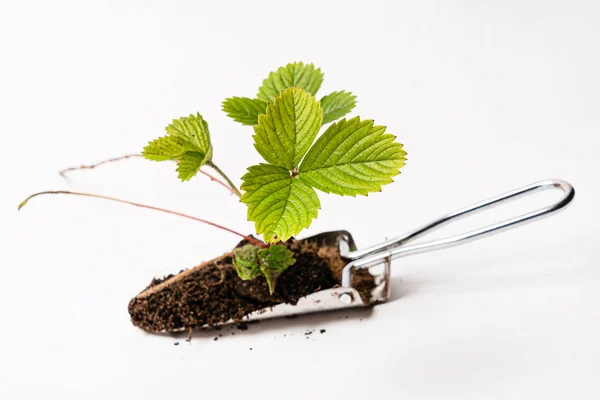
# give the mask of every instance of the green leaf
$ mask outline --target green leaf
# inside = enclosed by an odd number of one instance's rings
[[[271,295],[273,294],[275,289],[277,279],[281,274],[284,271],[296,261],[292,254],[295,254],[284,245],[273,245],[268,248],[259,250],[258,252],[258,256],[260,263],[260,270],[264,275],[267,281]]]
[[[234,250],[233,264],[236,268],[236,271],[239,277],[243,280],[250,280],[255,278],[261,274],[261,272],[258,255],[260,248],[252,244],[247,244]]]
[[[263,235],[265,241],[272,242],[285,241],[311,224],[312,220],[317,217],[320,204],[317,194],[311,187],[296,177],[292,178],[289,171],[282,167],[265,164],[249,167],[247,172],[242,178],[243,182],[241,188],[245,192],[240,201],[248,205],[248,220],[255,222],[256,233]]]
[[[393,182],[392,177],[398,174],[400,169],[404,164],[406,153],[403,149],[403,145],[394,141],[396,137],[385,132],[385,126],[375,126],[372,120],[361,121],[358,116],[347,121],[343,119],[331,125],[315,143],[309,151],[299,169],[299,177],[303,182],[327,193],[331,193],[354,196],[358,194],[365,195],[370,192],[381,191],[381,186]]]
[[[206,164],[206,154],[195,152],[187,151],[180,159],[177,168],[178,176],[182,181],[186,181],[191,179],[192,177],[196,175],[202,165]]]
[[[296,86],[305,90],[315,96],[323,81],[323,74],[319,68],[315,69],[314,64],[305,64],[301,62],[287,64],[285,67],[281,67],[276,71],[270,73],[268,77],[264,80],[262,85],[258,90],[257,98],[269,102],[273,102],[275,97],[279,95],[281,91],[293,86]]]
[[[264,249],[252,244],[247,244],[234,250],[233,264],[239,277],[243,280],[251,280],[261,275],[265,276],[271,294],[273,294],[275,289],[277,279],[281,274],[284,271],[295,262],[294,253],[283,245],[274,245]]]
[[[186,141],[189,149],[208,154],[212,154],[212,147],[209,133],[208,124],[198,112],[196,116],[192,115],[174,120],[166,129],[167,133],[174,137],[178,137]]]
[[[343,91],[337,91],[323,97],[320,101],[323,111],[324,116],[323,119],[323,124],[326,124],[342,117],[351,111],[356,106],[356,96],[349,92]]]
[[[212,156],[212,147],[207,123],[203,119],[199,112],[196,116],[192,115],[175,120],[166,128],[167,136],[162,137],[150,142],[144,149],[142,153],[145,158],[155,161],[178,160],[178,165],[177,169],[180,178],[184,181],[191,179],[198,171],[202,165],[211,162]]]
[[[271,103],[267,105],[266,115],[258,115],[258,125],[254,126],[255,133],[254,137],[255,147],[267,162],[293,170],[299,163],[313,142],[322,124],[322,110],[319,104],[311,94],[299,88],[293,87],[285,90]]]
[[[144,148],[143,153],[145,158],[155,161],[165,161],[179,158],[186,152],[185,141],[177,137],[169,136],[164,136],[152,141]]]
[[[264,114],[267,107],[267,102],[259,99],[252,99],[245,97],[233,97],[226,99],[223,103],[223,111],[226,112],[229,117],[245,125],[256,125],[258,122],[258,114]]]

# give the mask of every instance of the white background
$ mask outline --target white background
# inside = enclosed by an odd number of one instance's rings
[[[298,1],[80,2],[57,1],[3,2],[0,8],[0,122],[2,142],[1,251],[0,397],[4,399],[106,398],[275,399],[351,398],[600,399],[600,276],[598,243],[598,151],[600,128],[600,9],[598,1]],[[393,237],[445,212],[540,179],[555,177],[571,181],[578,191],[572,207],[557,216],[463,247],[402,259],[393,265],[393,300],[368,312],[344,312],[263,323],[213,342],[213,334],[198,334],[193,341],[146,334],[130,324],[126,305],[153,277],[190,267],[232,248],[237,237],[187,220],[99,200],[55,196],[36,199],[18,214],[16,205],[31,192],[55,188],[90,191],[179,210],[217,221],[244,232],[252,232],[242,204],[202,176],[184,184],[177,181],[173,166],[133,160],[72,174],[68,183],[56,173],[60,168],[141,150],[147,141],[160,135],[171,119],[199,111],[210,122],[216,162],[238,182],[246,167],[260,160],[252,146],[251,130],[228,119],[221,110],[221,101],[228,96],[253,96],[268,71],[295,60],[315,63],[326,73],[321,95],[344,88],[358,95],[359,104],[354,113],[383,124],[405,144],[409,161],[394,184],[367,198],[322,197],[322,211],[306,235],[334,229],[349,229],[361,248]],[[536,205],[510,205],[490,219],[474,219],[471,226]],[[307,329],[327,329],[324,334],[303,335]],[[537,206],[557,198],[550,195],[537,198]],[[466,224],[447,229],[448,234],[470,227]]]

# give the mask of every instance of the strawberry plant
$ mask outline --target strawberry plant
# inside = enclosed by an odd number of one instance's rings
[[[382,186],[391,183],[405,162],[405,151],[392,134],[386,132],[386,128],[364,118],[341,119],[354,108],[356,96],[346,91],[336,91],[319,99],[315,97],[323,81],[323,73],[312,65],[299,62],[289,64],[269,74],[260,87],[256,98],[232,97],[223,101],[223,109],[229,117],[240,123],[253,126],[255,148],[265,162],[248,167],[239,190],[227,175],[215,164],[208,123],[199,113],[174,120],[166,129],[166,134],[148,143],[140,154],[146,159],[159,162],[175,161],[178,177],[183,181],[188,181],[201,172],[227,188],[247,206],[247,218],[254,223],[256,235],[262,235],[263,241],[234,231],[213,222],[172,211],[99,195],[67,191],[52,191],[35,193],[20,204],[19,209],[31,198],[43,194],[71,194],[112,200],[191,218],[234,233],[246,239],[249,243],[235,250],[233,262],[238,275],[242,280],[252,280],[262,275],[266,279],[270,292],[274,292],[277,279],[295,260],[292,252],[284,245],[288,240],[310,226],[313,219],[317,218],[320,204],[318,191],[343,196],[365,195],[381,191]],[[206,167],[212,169],[220,178],[205,172]],[[320,132],[326,124],[330,124],[320,136]]]

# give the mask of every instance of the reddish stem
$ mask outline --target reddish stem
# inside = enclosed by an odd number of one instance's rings
[[[63,194],[83,196],[108,200],[130,205],[162,212],[171,214],[201,222],[237,235],[254,244],[261,247],[268,247],[268,245],[250,236],[244,235],[238,232],[210,221],[178,212],[148,205],[141,204],[125,200],[102,195],[79,192],[67,191],[46,191],[42,192],[39,192],[32,195],[25,199],[18,207],[19,211],[31,199],[38,196],[48,194]]]
[[[138,154],[129,154],[104,160],[93,164],[76,166],[67,168],[60,171],[59,170],[59,174],[65,178],[68,172],[80,170],[85,169],[93,169],[104,164],[123,160],[131,158],[143,157],[142,154],[136,153]],[[234,189],[226,183],[221,180],[213,175],[208,173],[201,169],[199,172],[207,177],[211,180],[219,184],[228,190],[233,194],[238,195]]]
[[[84,169],[91,169],[95,168],[104,164],[118,161],[130,158],[139,157],[143,156],[140,154],[128,154],[123,156],[112,158],[98,162],[94,164],[75,166],[77,167],[70,167],[59,171],[59,174],[64,177],[66,177],[66,173],[73,171]]]

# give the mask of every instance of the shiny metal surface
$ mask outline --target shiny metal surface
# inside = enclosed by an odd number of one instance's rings
[[[358,251],[350,233],[346,231],[325,232],[305,239],[323,244],[338,245],[343,256],[352,260],[344,269],[342,275],[342,286],[316,292],[300,299],[296,305],[281,304],[246,315],[243,319],[248,321],[339,309],[372,305],[387,301],[390,294],[390,280],[391,260],[408,255],[437,250],[470,242],[538,219],[550,215],[563,209],[572,201],[575,193],[573,187],[567,182],[560,180],[544,180],[454,211],[396,238],[363,250]],[[407,245],[414,240],[432,232],[444,225],[504,203],[516,200],[533,193],[551,189],[560,189],[564,195],[553,204],[528,213],[458,235],[422,243]],[[371,268],[376,285],[368,300],[362,299],[357,290],[351,287],[353,269]],[[373,273],[373,267],[384,265],[380,273]],[[224,324],[235,322],[230,320]]]
[[[343,269],[342,287],[351,287],[352,273],[354,269],[368,268],[381,263],[384,259],[394,259],[409,255],[438,250],[462,244],[497,233],[507,230],[557,212],[563,209],[573,200],[575,192],[572,186],[564,181],[555,179],[537,182],[501,195],[482,201],[447,214],[421,227],[396,238],[373,247],[360,251],[351,251],[345,255],[354,260]],[[406,244],[435,230],[448,223],[485,210],[509,201],[513,201],[536,192],[550,189],[560,189],[564,195],[557,201],[550,205],[525,214],[458,235],[423,243],[406,246]]]

